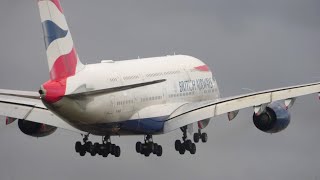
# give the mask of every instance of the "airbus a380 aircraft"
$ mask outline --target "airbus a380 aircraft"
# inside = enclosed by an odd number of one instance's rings
[[[240,109],[250,107],[254,108],[253,121],[256,127],[264,132],[275,133],[285,129],[290,121],[290,115],[288,109],[294,104],[296,97],[309,94],[320,92],[320,82],[258,92],[227,98],[220,98],[218,85],[208,66],[198,59],[190,56],[180,55],[118,61],[105,60],[98,64],[83,65],[79,59],[64,15],[59,0],[38,0],[44,35],[47,57],[50,73],[50,80],[44,83],[38,92],[33,92],[6,90],[0,90],[0,115],[7,117],[7,125],[17,120],[21,131],[27,135],[35,137],[41,137],[51,135],[58,127],[84,135],[83,142],[76,142],[75,149],[82,157],[88,152],[93,156],[97,154],[105,157],[111,154],[117,157],[121,155],[120,147],[111,143],[110,137],[116,135],[144,135],[144,143],[136,142],[136,151],[146,156],[151,154],[162,155],[162,146],[153,142],[152,136],[163,134],[179,129],[183,132],[182,140],[175,140],[175,148],[181,155],[188,151],[192,154],[196,153],[196,144],[200,141],[207,142],[207,134],[201,131],[209,124],[211,118],[224,114],[228,115],[229,120],[233,120],[237,115]],[[103,136],[102,143],[93,143],[88,140],[89,134]],[[193,125],[199,130],[193,134],[193,141],[187,137],[188,132],[192,133]]]

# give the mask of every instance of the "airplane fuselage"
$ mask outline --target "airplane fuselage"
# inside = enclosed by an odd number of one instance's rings
[[[79,72],[74,76],[68,78],[66,84],[67,84],[66,95],[98,90],[108,89],[146,82],[161,80],[159,83],[149,85],[120,91],[93,95],[88,95],[78,96],[77,98],[65,97],[53,104],[44,102],[45,105],[52,111],[74,127],[86,132],[97,135],[110,135],[151,134],[158,134],[162,133],[164,123],[173,112],[177,108],[187,103],[216,99],[220,97],[218,86],[216,81],[208,67],[201,61],[193,57],[181,55],[169,56],[150,58],[121,61],[109,61],[105,60],[98,64],[86,65],[84,69]]]

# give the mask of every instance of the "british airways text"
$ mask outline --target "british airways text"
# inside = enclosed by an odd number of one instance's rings
[[[214,87],[213,83],[212,78],[206,78],[204,79],[189,80],[185,81],[179,81],[179,86],[180,92],[184,92],[195,91],[199,90],[212,89]]]

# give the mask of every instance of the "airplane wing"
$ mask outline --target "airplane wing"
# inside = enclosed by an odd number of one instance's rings
[[[44,106],[37,92],[18,91],[10,90],[0,90],[0,116],[10,117],[11,118],[22,119],[38,123],[41,123],[60,128],[72,131],[78,133],[82,134],[85,133],[77,129],[68,124],[54,114]]]
[[[276,101],[282,100],[286,100],[286,105],[290,106],[290,103],[292,103],[296,97],[315,93],[319,93],[319,99],[320,97],[320,82],[316,82],[318,83],[313,83],[270,90],[252,93],[213,101],[206,101],[195,103],[190,103],[180,107],[174,112],[173,112],[165,123],[164,128],[164,133],[166,133],[187,125],[197,122],[201,120],[207,119],[221,115],[227,113],[230,115],[229,119],[232,120],[240,109],[251,107],[255,108],[256,114],[262,106],[270,103]]]

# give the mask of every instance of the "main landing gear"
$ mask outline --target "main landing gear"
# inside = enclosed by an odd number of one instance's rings
[[[87,140],[89,139],[88,138],[89,134],[84,136],[83,141],[84,142],[82,145],[80,141],[76,142],[75,147],[76,152],[80,154],[80,156],[84,156],[87,152],[91,154],[91,156],[94,156],[98,154],[104,157],[106,157],[110,154],[115,156],[116,157],[120,157],[121,153],[121,150],[119,146],[115,146],[117,145],[111,143],[110,136],[107,136],[103,137],[102,144],[96,143],[92,144],[92,142]]]
[[[137,142],[136,145],[136,152],[146,156],[147,157],[149,157],[151,153],[152,153],[160,157],[161,155],[162,157],[162,146],[157,144],[158,143],[154,143],[151,135],[146,135],[144,139],[145,143]]]
[[[198,143],[201,138],[201,140],[204,144],[205,143],[207,142],[208,138],[207,134],[205,133],[201,133],[201,128],[200,130],[199,128],[198,133],[194,133],[193,138],[195,143]]]
[[[183,133],[183,138],[182,136],[183,142],[179,141],[181,140],[176,140],[175,143],[175,150],[179,152],[181,155],[185,154],[185,151],[189,151],[191,155],[196,153],[196,147],[195,143],[191,143],[193,142],[189,139],[187,139],[187,127],[185,126],[186,127],[182,127],[181,129]]]

